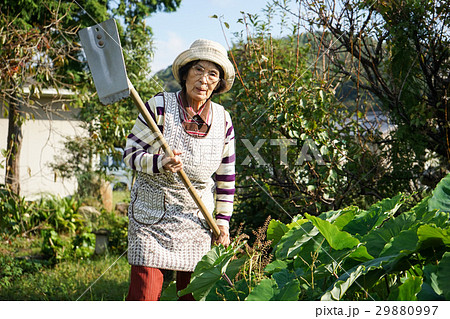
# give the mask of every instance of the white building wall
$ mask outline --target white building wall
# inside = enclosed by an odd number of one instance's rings
[[[76,120],[73,111],[67,111],[63,108],[61,103],[54,97],[55,93],[51,91],[40,99],[41,103],[51,108],[51,112],[45,112],[41,109],[36,110],[27,108],[27,112],[31,113],[36,118],[27,120],[22,127],[23,138],[20,159],[20,177],[21,195],[29,200],[33,200],[47,194],[57,195],[63,197],[74,194],[77,188],[77,184],[76,179],[63,179],[55,174],[48,163],[55,163],[55,157],[60,156],[64,154],[64,143],[67,136],[87,136],[86,131],[80,127],[81,122]],[[8,119],[1,114],[0,117],[0,150],[5,150],[7,145],[8,123]],[[5,184],[5,168],[0,168],[0,184]],[[4,167],[6,164],[6,158],[0,153],[0,162]]]
[[[58,195],[62,197],[75,193],[77,186],[76,179],[63,179],[55,175],[48,163],[55,163],[55,156],[61,156],[64,152],[64,144],[66,136],[74,136],[83,134],[83,130],[80,127],[80,122],[76,121],[48,120],[28,120],[23,127],[23,138],[20,162],[20,172],[21,196],[25,196],[29,201],[35,199],[45,194],[49,194]],[[0,118],[0,149],[6,149],[8,126],[8,119]],[[0,181],[4,184],[5,176],[5,168],[0,171]],[[2,156],[3,167],[5,158]]]

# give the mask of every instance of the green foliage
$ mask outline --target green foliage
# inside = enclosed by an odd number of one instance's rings
[[[94,139],[82,137],[68,137],[64,143],[65,151],[63,156],[59,155],[55,157],[55,162],[50,164],[50,166],[55,172],[55,173],[63,178],[68,178],[75,177],[77,180],[78,188],[76,196],[81,199],[82,198],[92,197],[100,200],[101,195],[100,190],[102,182],[107,179],[105,168],[99,165],[95,165],[95,158],[97,154],[102,152],[102,148],[101,143],[97,143]],[[118,157],[117,153],[115,156]]]
[[[184,292],[192,292],[196,299],[214,300],[214,294],[226,300],[375,300],[449,300],[448,278],[450,263],[450,213],[428,208],[429,204],[441,196],[441,192],[450,186],[450,179],[444,178],[438,185],[431,196],[405,212],[398,213],[400,206],[406,204],[407,198],[401,195],[376,203],[366,210],[354,206],[339,210],[322,213],[317,216],[295,217],[289,225],[273,219],[267,226],[267,234],[271,241],[273,260],[265,266],[263,274],[257,274],[253,268],[246,269],[247,261],[253,259],[248,253],[249,249],[243,251],[234,246],[227,249],[216,247],[198,264],[195,275]],[[225,281],[221,275],[231,270],[232,261],[243,264],[234,281]],[[237,286],[246,288],[237,291]]]
[[[450,175],[448,175],[443,179],[442,179],[433,192],[432,198],[428,201],[429,209],[430,210],[436,209],[445,212],[450,212]]]
[[[129,284],[129,273],[130,267],[125,257],[117,260],[117,256],[105,255],[82,260],[69,260],[63,261],[50,267],[40,263],[33,261],[34,267],[39,267],[38,271],[31,269],[24,269],[21,276],[11,277],[8,286],[0,286],[0,300],[37,301],[46,301],[50,300],[59,301],[73,301],[77,300],[90,301],[104,301],[108,300],[121,301],[125,300]],[[0,260],[0,273],[3,271],[3,265]],[[15,260],[16,265],[23,261]],[[99,277],[104,272],[104,276]]]
[[[109,234],[108,239],[108,252],[112,254],[122,254],[127,249],[128,245],[128,218],[125,216],[120,216],[113,212],[103,212],[99,219],[95,224],[97,229],[104,229],[108,230]]]
[[[239,267],[243,263],[244,259],[231,260],[239,248],[239,246],[236,247],[230,246],[226,249],[222,246],[215,246],[201,259],[197,265],[191,278],[191,284],[179,293],[180,296],[187,294],[192,293],[196,300],[205,300],[211,291],[215,292],[214,288],[219,280],[226,275],[227,276],[233,278],[236,274]]]
[[[390,169],[386,171],[384,183],[389,183],[389,179],[407,185],[404,180],[409,180],[417,186],[418,180],[434,189],[437,182],[449,171],[449,147],[447,121],[448,95],[449,43],[450,11],[446,1],[408,0],[399,2],[390,0],[372,2],[359,0],[349,1],[343,6],[336,0],[327,2],[312,0],[299,3],[311,29],[323,30],[323,37],[319,36],[315,37],[320,55],[324,55],[324,66],[330,78],[336,77],[338,81],[349,79],[357,86],[355,103],[358,109],[367,108],[363,96],[373,96],[377,102],[377,108],[381,109],[396,127],[381,143],[386,146],[382,155]]]
[[[103,212],[99,217],[84,224],[76,229],[76,234],[69,236],[63,233],[57,231],[53,228],[43,230],[41,234],[42,239],[41,252],[47,259],[54,263],[59,263],[64,260],[72,260],[87,259],[93,256],[95,251],[96,237],[91,229],[106,229],[108,232],[108,254],[119,255],[126,251],[128,243],[128,219],[124,216],[119,216],[112,212]]]
[[[1,91],[0,104],[11,114],[10,121],[16,132],[20,132],[20,128],[25,121],[34,117],[34,112],[28,112],[21,105],[37,108],[48,108],[38,101],[43,89],[52,88],[57,90],[66,89],[77,93],[64,101],[63,108],[74,107],[82,107],[78,117],[85,122],[93,143],[98,143],[97,147],[85,150],[99,155],[114,154],[114,146],[123,146],[126,134],[130,129],[137,114],[131,101],[104,107],[93,94],[95,88],[79,43],[78,30],[105,20],[113,15],[118,22],[129,77],[143,97],[149,97],[158,91],[154,82],[148,79],[150,58],[152,53],[151,28],[145,25],[145,20],[149,14],[158,11],[174,12],[182,0],[147,0],[143,1],[129,0],[112,1],[108,0],[89,0],[74,2],[46,0],[44,6],[41,0],[7,1],[2,5],[0,12],[0,53],[2,57],[0,64]],[[6,165],[7,175],[11,177],[6,182],[14,192],[19,193],[20,189],[18,172],[14,167],[20,167],[18,154],[22,141],[13,139],[19,135],[10,131],[8,138],[7,155],[8,165]],[[24,91],[25,86],[29,88],[29,93]]]
[[[41,249],[41,254],[51,263],[59,263],[64,260],[79,260],[86,259],[94,255],[95,247],[95,235],[88,230],[85,230],[74,236],[70,237],[58,234],[55,230],[51,229],[42,230],[41,236],[42,240]]]
[[[93,256],[95,248],[95,236],[91,230],[95,228],[104,228],[109,230],[108,252],[114,254],[121,254],[127,249],[127,230],[128,222],[127,217],[118,215],[113,212],[104,212],[97,218],[86,219],[77,212],[81,203],[73,198],[65,198],[49,197],[34,201],[28,201],[3,189],[0,198],[1,232],[11,237],[18,235],[41,234],[41,254],[53,263],[60,262],[66,259],[85,259]]]
[[[84,233],[77,234],[75,238],[73,238],[72,243],[72,248],[74,252],[74,258],[77,259],[85,259],[90,257],[94,254],[95,250],[95,245],[96,239],[95,234],[94,234],[90,232],[82,232]]]
[[[448,47],[450,40],[448,33],[449,24],[450,11],[443,1],[409,0],[402,3],[400,10],[396,3],[392,1],[375,4],[375,9],[382,18],[382,28],[389,31],[390,36],[386,40],[386,48],[390,55],[390,60],[385,64],[392,80],[389,84],[400,93],[396,102],[390,100],[386,101],[390,110],[390,115],[399,125],[399,134],[410,135],[407,139],[417,155],[420,156],[429,148],[438,152],[441,156],[448,157],[447,144],[444,140],[445,130],[442,121],[446,120],[445,111],[447,94],[444,88],[448,86],[448,81],[439,74],[449,67],[448,58],[450,54]],[[430,93],[434,95],[432,99],[425,98]],[[428,82],[430,78],[437,78],[433,83]],[[441,136],[440,140],[433,141],[436,136]],[[440,145],[430,146],[436,142]],[[435,125],[429,125],[432,121]]]
[[[51,228],[60,232],[74,232],[85,224],[81,216],[77,213],[81,203],[73,198],[67,198],[52,197],[44,198],[34,201],[26,201],[24,197],[18,196],[4,189],[0,190],[0,213],[1,217],[0,224],[0,230],[11,235],[26,234],[40,229]]]
[[[17,259],[7,255],[0,255],[0,288],[7,288],[12,286],[14,279],[26,273],[31,273],[36,272],[40,270],[42,266],[40,263],[29,261],[25,259]]]
[[[62,238],[56,231],[52,229],[42,231],[41,237],[42,235],[42,241],[41,252],[46,258],[52,262],[58,262],[70,256],[71,248],[70,241]]]
[[[159,1],[151,0],[120,0],[117,8],[113,10],[115,14],[127,17],[128,20],[137,19],[141,20],[145,18],[152,13],[159,11],[170,12],[175,11],[180,4],[182,0],[157,0]]]
[[[405,178],[395,179],[388,174],[391,170],[383,161],[385,149],[380,126],[369,121],[364,110],[343,104],[338,98],[337,87],[343,82],[329,76],[329,70],[319,65],[317,58],[319,54],[316,41],[328,34],[314,33],[301,34],[297,26],[287,26],[284,38],[273,38],[270,32],[273,16],[287,14],[277,5],[267,5],[265,17],[245,13],[240,21],[247,33],[236,34],[238,40],[230,52],[238,74],[233,88],[223,100],[223,104],[230,110],[236,134],[237,182],[237,197],[233,221],[238,225],[243,223],[244,233],[259,227],[269,215],[285,223],[289,223],[288,214],[296,215],[300,206],[303,214],[317,215],[321,211],[336,210],[356,203],[364,208],[385,197],[391,197],[405,189]]]

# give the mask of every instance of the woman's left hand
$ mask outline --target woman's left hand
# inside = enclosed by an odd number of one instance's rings
[[[221,244],[226,247],[228,247],[230,244],[229,228],[225,226],[218,226],[220,233],[219,237],[217,239],[214,235],[214,243],[217,244]]]

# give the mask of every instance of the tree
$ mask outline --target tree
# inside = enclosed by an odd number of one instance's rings
[[[363,204],[371,204],[391,189],[377,191],[376,182],[382,169],[377,154],[380,150],[375,146],[380,133],[375,126],[372,130],[363,130],[361,123],[364,119],[357,121],[347,107],[336,98],[335,85],[318,65],[317,52],[313,46],[315,34],[303,34],[296,24],[284,26],[287,35],[282,38],[275,38],[270,35],[272,16],[281,12],[278,7],[267,5],[265,18],[250,14],[244,14],[241,20],[246,31],[233,46],[231,54],[238,73],[234,86],[228,95],[221,97],[223,103],[231,112],[236,133],[237,181],[237,201],[233,221],[238,224],[242,222],[245,228],[254,229],[263,224],[268,216],[288,222],[291,216],[306,212],[315,215],[323,211],[354,203],[370,191],[372,196]]]
[[[424,176],[428,160],[434,159],[439,161],[438,169],[432,174],[431,187],[435,185],[450,168],[450,142],[449,133],[448,94],[450,86],[450,9],[447,1],[435,0],[393,0],[381,1],[365,0],[333,1],[308,0],[299,2],[304,14],[289,13],[302,19],[316,30],[325,30],[325,36],[317,39],[323,55],[327,57],[327,62],[336,75],[353,80],[360,93],[366,92],[378,98],[383,108],[397,128],[383,143],[391,150],[388,164],[396,174],[387,174],[386,179],[403,179],[415,182],[419,180],[426,184]],[[277,5],[286,9],[286,5],[274,0]],[[364,106],[357,100],[360,109]]]
[[[39,4],[34,1],[6,1],[0,8],[0,25],[2,45],[0,49],[1,62],[1,101],[7,112],[9,117],[8,137],[6,155],[6,178],[5,182],[14,193],[19,194],[20,190],[19,175],[19,162],[22,138],[22,123],[33,115],[25,113],[24,107],[39,108],[35,101],[34,97],[39,95],[43,87],[52,87],[58,90],[64,88],[73,89],[73,83],[70,83],[70,79],[64,78],[58,73],[58,69],[66,69],[69,60],[75,58],[77,49],[72,41],[66,41],[75,37],[77,28],[67,23],[74,6],[73,4],[48,1]],[[25,88],[29,88],[29,93],[26,93]]]
[[[146,0],[142,1],[132,0],[120,0],[116,8],[111,7],[118,2],[106,0],[88,0],[76,2],[64,2],[56,0],[47,0],[43,1],[29,0],[14,1],[4,0],[0,10],[0,38],[2,42],[0,49],[1,93],[0,102],[7,110],[9,118],[8,145],[6,152],[6,177],[5,184],[15,193],[20,194],[19,171],[19,163],[21,144],[21,126],[31,115],[24,112],[23,106],[38,107],[34,98],[44,88],[67,89],[78,92],[72,103],[79,106],[87,106],[92,112],[98,103],[89,93],[95,91],[92,81],[87,72],[87,64],[83,63],[77,33],[78,29],[95,24],[95,21],[104,21],[112,15],[117,18],[123,18],[124,24],[119,26],[124,45],[126,58],[137,60],[130,54],[140,45],[149,49],[151,32],[150,28],[145,26],[144,19],[149,14],[158,10],[173,11],[179,6],[181,0]],[[139,78],[139,72],[131,72],[130,76]],[[25,89],[29,86],[29,94]]]

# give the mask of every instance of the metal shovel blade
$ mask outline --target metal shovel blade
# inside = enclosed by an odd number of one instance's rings
[[[114,19],[109,19],[99,24],[80,30],[79,34],[81,41],[94,81],[100,101],[105,105],[110,104],[129,96],[130,92],[126,70],[121,46],[116,23]]]

